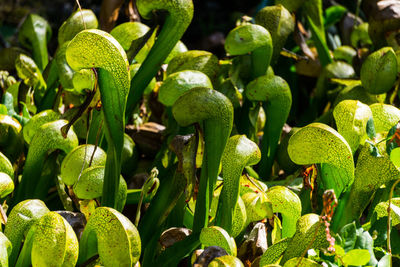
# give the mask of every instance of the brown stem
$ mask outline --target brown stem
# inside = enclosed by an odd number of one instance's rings
[[[137,9],[136,4],[136,0],[130,0],[126,9],[126,14],[129,18],[130,21],[135,22],[140,22],[140,16]]]
[[[69,130],[72,126],[83,114],[88,108],[94,97],[96,93],[97,89],[98,86],[96,85],[98,84],[97,79],[97,73],[95,69],[94,68],[92,69],[95,74],[95,80],[94,87],[92,91],[90,91],[83,104],[80,106],[78,111],[77,112],[66,125],[61,128],[61,132],[64,138],[66,138],[67,135]]]

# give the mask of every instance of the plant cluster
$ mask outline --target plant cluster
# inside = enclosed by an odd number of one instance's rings
[[[400,23],[400,4],[394,1],[365,1],[371,14],[353,14],[345,6],[333,5],[323,11],[322,0],[276,0],[274,5],[263,7],[253,18],[243,17],[227,35],[225,43],[226,57],[219,59],[208,51],[188,50],[180,40],[192,20],[194,8],[191,0],[136,0],[138,12],[153,27],[137,22],[127,22],[116,26],[108,33],[99,29],[97,18],[91,10],[79,8],[58,28],[58,47],[54,55],[48,56],[47,43],[52,35],[47,21],[36,14],[29,14],[19,28],[18,37],[21,46],[0,49],[0,231],[0,266],[332,266],[393,266],[400,261],[400,193],[395,189],[400,177],[400,110],[396,106],[399,102],[400,44],[398,38]],[[131,181],[138,183],[138,173],[147,175],[135,190]]]

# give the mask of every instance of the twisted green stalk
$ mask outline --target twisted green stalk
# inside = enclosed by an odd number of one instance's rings
[[[232,234],[232,228],[236,206],[238,201],[239,195],[240,178],[245,166],[257,164],[261,157],[261,153],[257,145],[243,135],[237,135],[230,138],[229,139],[222,158],[223,176],[224,182],[220,198],[220,205],[218,209],[218,212],[221,216],[219,225],[230,234]]]
[[[155,43],[137,73],[131,81],[131,88],[128,97],[128,102],[126,115],[129,119],[135,108],[139,102],[144,91],[150,81],[157,73],[161,65],[179,40],[192,20],[193,14],[193,4],[191,0],[138,0],[136,4],[140,14],[145,18],[150,18],[154,11],[157,10],[167,11],[167,16],[163,27]]]
[[[135,226],[122,214],[111,208],[103,207],[98,207],[90,218],[81,237],[78,264],[81,264],[98,253],[103,266],[134,266],[139,259],[141,251],[141,243],[139,234]]]
[[[260,177],[266,179],[270,177],[272,168],[274,161],[276,152],[283,126],[288,118],[292,102],[291,90],[285,80],[278,76],[271,77],[267,75],[264,75],[249,83],[246,90],[246,95],[249,100],[256,101],[264,101],[264,109],[268,119],[264,127],[264,133],[261,144],[261,151],[262,155],[259,170]]]
[[[45,160],[49,152],[59,149],[67,153],[78,145],[78,139],[76,135],[73,131],[69,132],[66,138],[63,137],[60,130],[63,126],[67,124],[67,121],[63,120],[59,120],[51,122],[42,125],[33,138],[29,148],[20,185],[18,186],[16,194],[11,205],[12,206],[25,199],[32,198],[36,198],[45,199],[47,191],[39,185],[41,184],[40,179]]]
[[[91,29],[93,30],[85,30],[77,34],[71,41],[67,49],[66,55],[67,61],[73,70],[78,70],[88,68],[99,68],[98,73],[98,77],[102,102],[104,110],[105,131],[108,147],[103,190],[102,205],[106,206],[115,207],[116,203],[116,197],[118,190],[121,167],[121,157],[124,141],[125,111],[126,97],[129,90],[129,78],[128,63],[126,55],[123,49],[120,45],[112,36],[105,32]]]
[[[219,170],[220,161],[231,131],[233,122],[233,108],[231,103],[227,97],[220,93],[211,89],[198,87],[184,93],[174,104],[172,108],[172,112],[178,124],[184,127],[197,123],[203,123],[203,128],[205,145],[201,175],[200,180],[199,192],[196,204],[196,209],[194,217],[194,223],[193,228],[194,232],[198,232],[208,224],[208,217],[209,209]]]

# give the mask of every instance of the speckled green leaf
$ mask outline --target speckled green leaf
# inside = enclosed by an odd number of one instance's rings
[[[98,73],[98,77],[105,124],[106,137],[108,145],[107,156],[102,204],[106,206],[116,207],[116,196],[118,189],[121,166],[121,157],[124,140],[125,114],[125,108],[130,85],[129,83],[130,79],[129,67],[127,57],[121,45],[109,34],[103,31],[93,29],[82,31],[75,36],[69,44],[66,53],[67,63],[75,70],[94,68],[99,68]]]
[[[400,172],[390,160],[388,155],[386,153],[382,153],[382,157],[371,156],[369,144],[365,144],[362,148],[359,154],[355,171],[355,177],[353,185],[346,200],[341,203],[339,202],[334,218],[342,226],[353,221],[358,219],[361,215],[363,211],[367,206],[374,192],[383,185],[390,181],[395,180],[400,178]]]
[[[252,54],[252,72],[253,77],[257,77],[265,74],[270,63],[273,51],[272,41],[271,35],[267,29],[259,25],[251,24],[245,24],[237,27],[230,31],[226,38],[225,45],[225,49],[227,53],[233,56],[236,55],[244,55],[251,52]]]
[[[258,25],[252,24],[248,24],[237,27],[230,31],[226,39],[225,44],[225,49],[227,53],[233,56],[239,55],[243,55],[253,51],[258,48],[263,47],[266,49],[272,49],[271,36],[268,31],[263,27]]]
[[[351,250],[342,257],[342,262],[347,265],[356,266],[362,265],[360,266],[362,266],[368,263],[370,259],[370,255],[368,250],[364,249],[355,249]]]
[[[237,250],[235,241],[223,228],[216,226],[210,226],[212,227],[203,228],[200,234],[200,242],[205,246],[218,246],[224,249],[228,254],[232,256],[236,256]]]
[[[55,212],[50,212],[46,214],[35,224],[32,248],[32,253],[31,257],[33,266],[43,267],[52,266],[75,266],[78,258],[78,240],[71,226],[62,216]]]
[[[31,86],[37,86],[42,88],[46,88],[46,84],[43,78],[42,74],[39,69],[35,62],[29,57],[24,54],[20,54],[16,60],[15,65],[17,72],[18,76],[23,80],[26,85]]]
[[[294,163],[301,165],[320,163],[322,171],[321,176],[323,185],[325,189],[334,189],[337,196],[348,188],[354,182],[354,166],[351,148],[343,137],[336,131],[332,128],[324,124],[318,123],[312,123],[296,132],[289,140],[288,153]]]
[[[373,115],[373,116],[375,128],[377,133],[388,132],[393,126],[397,124],[400,119],[400,110],[397,108],[391,105],[376,103],[376,104],[369,105]]]
[[[167,75],[171,75],[171,74],[179,71],[188,70],[195,70],[200,71],[204,73],[209,77],[211,81],[215,81],[217,77],[219,67],[218,62],[218,58],[210,52],[197,50],[189,50],[191,51],[184,52],[179,54],[173,58],[171,60],[168,65],[167,71]]]
[[[269,200],[271,201],[274,214],[275,213],[281,213],[282,219],[283,220],[282,225],[282,238],[291,237],[293,236],[296,230],[296,225],[297,221],[301,216],[301,212],[302,208],[300,199],[294,192],[287,188],[282,186],[276,186],[269,188],[266,194]]]
[[[243,201],[239,195],[239,197],[235,208],[234,215],[234,219],[232,223],[232,229],[231,236],[235,238],[237,236],[244,230],[247,225],[247,214],[246,207]]]
[[[328,246],[328,242],[326,238],[325,228],[321,224],[319,216],[316,214],[306,214],[301,217],[297,222],[296,232],[288,246],[284,254],[280,264],[283,264],[290,259],[294,257],[300,257],[307,248],[311,249],[312,248],[316,249],[327,248]],[[317,234],[315,234],[317,230]]]
[[[136,6],[141,16],[148,19],[153,18],[155,11],[161,11],[166,14],[164,23],[156,41],[149,52],[141,67],[131,81],[132,88],[136,89],[129,92],[127,104],[127,116],[131,117],[135,109],[142,97],[144,91],[150,82],[160,69],[161,65],[166,59],[186,30],[190,23],[193,17],[193,2],[190,0],[150,0],[136,0]]]
[[[14,177],[14,170],[12,165],[8,158],[2,153],[0,151],[0,172],[3,172],[7,174],[12,178]]]
[[[141,38],[146,35],[146,34],[150,29],[148,26],[139,22],[128,22],[117,25],[113,29],[110,33],[121,45],[126,52],[130,49],[133,42],[141,42]],[[135,56],[135,60],[140,63],[143,62],[154,43],[155,39],[155,35],[153,34]]]
[[[259,168],[259,174],[263,179],[267,179],[271,174],[271,170],[274,162],[276,151],[280,138],[283,127],[288,117],[292,103],[292,97],[290,87],[284,79],[278,76],[263,75],[252,81],[247,85],[246,92],[247,98],[252,101],[262,101],[266,116],[268,118],[265,124],[263,131],[264,133],[261,144],[261,150],[262,156]]]
[[[90,218],[81,237],[78,264],[82,263],[94,255],[99,254],[100,259],[105,266],[133,266],[139,259],[141,251],[141,243],[139,234],[136,228],[128,218],[111,208],[103,207],[98,207]]]
[[[360,75],[363,87],[371,94],[380,94],[388,92],[392,87],[397,77],[397,60],[396,55],[392,47],[384,47],[370,54],[367,58],[362,65]]]
[[[87,69],[83,69],[76,72],[74,72],[74,74],[72,78],[72,82],[74,91],[73,92],[77,94],[81,94],[82,95],[94,89],[95,81],[95,74],[93,70]],[[93,97],[96,98],[96,97],[97,96]]]
[[[67,153],[69,152],[78,145],[78,138],[72,129],[70,130],[65,139],[61,133],[61,128],[69,122],[62,120],[55,121],[43,124],[37,131],[32,140],[32,144],[29,148],[27,158],[25,163],[21,182],[17,190],[17,194],[14,201],[20,201],[27,198],[34,197],[37,193],[35,189],[37,187],[37,183],[40,177],[47,153],[56,149],[59,149]],[[35,197],[45,197],[43,195]]]
[[[67,20],[63,22],[58,31],[58,41],[59,45],[61,45],[68,41],[72,40],[76,34],[83,30],[88,29],[94,29],[98,27],[98,22],[96,17],[92,10],[86,9],[79,9],[74,12],[69,16]]]
[[[160,102],[166,106],[172,106],[177,99],[185,92],[193,88],[198,87],[204,87],[208,88],[213,89],[213,85],[207,75],[199,71],[193,71],[187,70],[174,73],[170,75],[164,80],[162,84],[159,88],[159,92],[158,97]]]
[[[65,43],[59,46],[56,52],[55,57],[55,64],[56,64],[60,82],[64,89],[73,89],[73,84],[72,80],[75,72],[71,68],[67,63],[65,55],[67,47],[69,42],[65,42]]]
[[[244,267],[243,263],[237,258],[233,256],[229,255],[223,255],[225,256],[218,257],[213,260],[212,261],[208,266],[211,267]]]
[[[267,249],[261,257],[260,262],[260,266],[266,266],[270,264],[274,264],[278,262],[279,259],[287,248],[292,239],[293,238],[284,238],[286,239],[282,239],[271,246]]]
[[[247,193],[252,192],[257,192],[261,191],[265,192],[268,190],[268,186],[264,183],[263,182],[252,177],[247,175],[242,175],[240,179],[240,196],[242,196]]]
[[[89,162],[91,167],[98,166],[105,166],[106,160],[106,153],[99,147],[92,145],[82,145],[75,148],[67,154],[63,161],[61,165],[61,173],[60,175],[64,183],[71,186],[76,183],[82,171],[89,167]]]
[[[258,12],[255,17],[256,23],[266,28],[270,33],[272,38],[273,44],[273,61],[275,61],[279,55],[280,52],[285,43],[288,36],[293,32],[294,28],[294,20],[290,13],[286,8],[281,5],[277,5],[273,6],[269,6],[265,7]]]
[[[345,138],[351,149],[353,153],[358,149],[359,145],[363,143],[367,136],[367,124],[369,120],[372,116],[372,112],[368,105],[363,104],[359,101],[353,100],[344,100],[339,103],[334,109],[333,114],[337,127],[339,133]]]
[[[239,196],[240,177],[241,177],[244,167],[258,163],[261,157],[261,152],[256,144],[243,135],[236,135],[229,138],[229,139],[222,158],[222,163],[224,184],[223,185],[220,198],[220,205],[218,211],[221,215],[221,222],[219,225],[229,233],[232,234],[231,230],[233,222],[235,219],[234,215]]]
[[[390,159],[395,166],[399,169],[400,167],[400,149],[399,147],[395,147],[397,148],[392,149],[390,153]]]
[[[392,198],[391,203],[391,220],[392,226],[396,226],[396,225],[400,224],[400,198]],[[385,202],[381,202],[375,207],[374,211],[377,215],[377,220],[378,220],[383,217],[387,217],[388,215],[388,210],[389,202],[387,201]]]
[[[3,172],[0,172],[0,198],[3,198],[9,194],[14,190],[14,185],[13,181],[9,175]]]
[[[299,266],[306,267],[320,267],[321,265],[314,261],[310,259],[306,258],[295,257],[287,261],[283,266],[284,267],[295,267]],[[301,261],[300,265],[298,265],[300,261],[301,259]]]
[[[43,124],[54,121],[58,119],[59,119],[60,115],[59,113],[52,110],[45,110],[41,112],[36,114],[35,114],[23,128],[23,132],[24,140],[29,144],[30,144],[33,137],[37,131]]]
[[[10,256],[12,249],[12,244],[2,232],[0,232],[0,267],[8,267],[9,265],[8,257]]]
[[[13,249],[9,259],[10,266],[13,266],[15,264],[22,242],[31,226],[36,222],[44,215],[49,212],[48,208],[46,206],[43,201],[37,200],[26,200],[17,204],[11,211],[8,217],[7,223],[5,227],[4,233],[9,240],[11,241]]]
[[[264,192],[259,192],[258,190],[255,192],[249,192],[242,195],[242,199],[246,207],[247,219],[247,223],[249,223],[261,220],[265,218],[272,218],[273,214],[273,210],[271,201],[269,200]]]
[[[228,98],[221,93],[208,88],[198,87],[190,90],[186,92],[176,100],[172,108],[173,116],[180,126],[188,126],[197,123],[202,123],[203,129],[205,146],[204,151],[204,156],[207,160],[203,161],[200,182],[199,192],[196,204],[196,209],[194,223],[194,231],[200,231],[204,226],[208,224],[208,218],[209,206],[211,202],[212,194],[216,184],[221,158],[232,129],[233,121],[233,108],[231,103]]]
[[[71,43],[69,43],[66,54],[67,62],[74,70],[78,70],[86,68],[99,67],[113,73],[115,85],[118,89],[116,91],[121,99],[125,98],[129,89],[129,79],[128,64],[125,52],[119,43],[108,33],[94,29],[89,30],[85,30],[77,34]],[[123,109],[122,105],[124,101],[119,102],[119,108]]]
[[[105,169],[104,166],[95,166],[86,168],[82,173],[80,177],[74,185],[73,189],[77,197],[81,199],[92,199],[101,197],[103,193],[104,177],[104,173]],[[118,191],[116,199],[117,203],[117,210],[122,211],[125,204],[127,193],[127,185],[124,178],[120,176]]]
[[[367,92],[366,91],[362,86],[355,84],[352,85],[346,86],[338,95],[335,100],[334,105],[335,106],[340,102],[347,99],[358,100],[365,104],[370,105],[376,103],[381,103],[385,102],[386,94],[374,95]],[[333,83],[336,80],[332,80]]]

